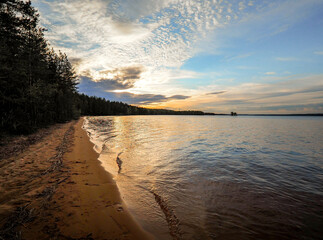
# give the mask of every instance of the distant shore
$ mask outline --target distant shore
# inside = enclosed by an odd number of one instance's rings
[[[311,114],[240,114],[238,115],[245,116],[323,116],[323,113],[315,113]]]
[[[307,114],[238,114],[236,115],[243,116],[321,116],[322,118],[323,114],[323,113],[311,113]],[[214,115],[219,116],[217,115],[224,116],[229,116],[232,114],[220,113],[206,113],[203,115]]]
[[[47,239],[51,238],[60,239],[152,239],[152,237],[139,226],[128,212],[121,198],[117,187],[111,175],[104,170],[97,159],[98,155],[93,149],[93,145],[90,141],[86,133],[82,128],[83,118],[78,121],[56,125],[46,137],[31,145],[22,152],[1,161],[0,168],[0,190],[4,193],[0,198],[0,238],[7,239],[18,237],[25,239]]]

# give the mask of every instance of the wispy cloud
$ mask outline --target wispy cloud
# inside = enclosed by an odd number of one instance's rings
[[[265,75],[275,75],[277,73],[275,72],[266,72]]]
[[[319,55],[323,55],[323,51],[318,51],[314,52],[314,54]]]
[[[238,60],[236,59],[241,59],[249,57],[253,55],[253,53],[245,53],[247,54],[243,54],[227,58],[227,61]]]
[[[227,91],[217,91],[219,92],[215,92],[207,93],[207,95],[216,95],[225,93]]]
[[[290,57],[277,57],[276,60],[281,61],[298,61],[299,59],[298,58]]]
[[[125,99],[128,103],[138,105],[152,105],[157,104],[163,102],[168,102],[174,100],[182,100],[190,98],[188,97],[190,96],[179,95],[175,95],[167,97],[165,95],[157,94],[158,95],[152,94],[136,94],[125,92],[121,93],[115,93],[115,96],[119,98],[120,99]]]
[[[217,52],[219,47],[220,48],[229,44],[226,40],[231,39],[240,39],[244,41],[256,42],[261,39],[277,35],[288,30],[292,26],[298,23],[312,14],[314,8],[321,4],[320,0],[296,0],[298,1],[284,0],[276,1],[253,1],[248,5],[246,0],[239,7],[244,14],[239,15],[238,21],[231,22],[230,27],[217,28],[217,29],[206,42],[202,42],[201,49],[207,52]],[[248,11],[243,7],[251,7],[250,11]],[[206,44],[208,47],[204,47]]]
[[[230,87],[218,86],[208,86],[207,89],[215,89],[222,88],[221,94],[216,94],[216,99],[211,94],[197,95],[188,100],[184,103],[179,102],[172,103],[173,108],[181,108],[183,109],[191,107],[208,111],[219,112],[227,112],[236,111],[242,113],[258,113],[265,112],[272,113],[276,111],[282,111],[291,113],[300,112],[318,112],[322,111],[322,108],[315,108],[315,106],[323,106],[322,99],[321,97],[323,93],[323,82],[322,84],[323,75],[310,75],[305,77],[297,76],[291,76],[280,81],[276,81],[271,83],[246,83],[239,85]]]

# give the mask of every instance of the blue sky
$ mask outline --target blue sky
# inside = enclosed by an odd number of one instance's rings
[[[81,1],[73,0],[43,1],[37,0],[32,3],[40,12],[42,25],[49,29],[46,36],[53,47],[67,53],[80,79],[79,90],[84,93],[146,107],[178,109],[184,110],[191,109],[224,113],[234,111],[242,113],[312,113],[323,112],[323,1],[319,0],[253,0],[228,1],[224,0],[197,1],[181,0],[128,0],[118,1],[89,0]]]

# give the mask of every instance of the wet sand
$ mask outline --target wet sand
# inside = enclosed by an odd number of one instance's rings
[[[18,155],[10,158],[1,160],[0,171],[0,238],[8,239],[18,237],[26,239],[152,239],[152,237],[139,226],[128,212],[121,198],[117,187],[111,175],[104,170],[97,159],[98,155],[93,149],[93,145],[82,127],[83,119],[78,121],[60,125],[55,127],[50,134]]]

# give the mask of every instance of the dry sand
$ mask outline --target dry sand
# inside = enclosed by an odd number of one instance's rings
[[[6,159],[2,159],[0,163],[0,239],[123,239],[152,239],[152,236],[145,232],[132,218],[121,199],[118,189],[111,175],[104,170],[97,159],[98,155],[93,149],[93,145],[90,141],[85,131],[81,128],[83,120],[54,126],[50,134],[18,155]]]

